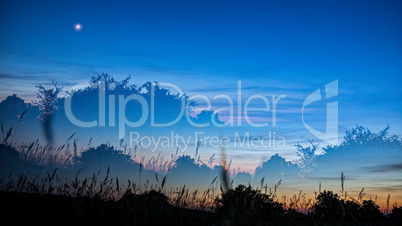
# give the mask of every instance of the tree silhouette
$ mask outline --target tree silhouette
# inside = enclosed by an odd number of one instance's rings
[[[294,145],[298,148],[296,153],[298,158],[295,162],[298,164],[300,169],[299,176],[303,177],[307,174],[311,172],[313,168],[317,166],[316,155],[316,150],[318,149],[318,145],[314,144],[312,140],[309,140],[311,146],[305,147],[301,146],[303,145],[298,144]]]
[[[402,206],[396,207],[398,206],[394,206],[393,210],[392,208],[392,212],[389,216],[390,221],[396,225],[402,221]]]
[[[364,200],[361,204],[353,200],[346,200],[342,199],[336,194],[331,191],[324,191],[317,196],[316,202],[313,206],[313,213],[316,220],[320,223],[334,223],[338,224],[345,223],[364,223],[362,222],[371,223],[380,222],[384,221],[383,214],[380,212],[379,207],[373,200]]]
[[[339,196],[331,191],[324,191],[318,195],[316,199],[316,202],[313,207],[314,214],[317,220],[324,222],[341,222],[344,214],[344,207],[343,203],[340,199]]]
[[[39,107],[41,114],[39,117],[43,122],[43,131],[48,143],[51,144],[53,143],[53,136],[54,138],[52,127],[52,120],[53,114],[57,107],[58,94],[62,91],[63,87],[57,86],[57,82],[52,82],[54,88],[46,89],[44,86],[40,85],[36,86],[38,89],[37,98],[39,99],[35,102]]]
[[[361,223],[362,222],[377,222],[382,220],[383,218],[383,214],[380,212],[379,207],[373,200],[364,200],[359,210],[361,218],[359,219]]]
[[[215,199],[216,207],[216,212],[217,214],[225,217],[225,221],[233,223],[237,225],[266,224],[266,222],[275,221],[282,218],[285,213],[282,204],[275,201],[267,194],[263,194],[260,190],[254,189],[250,186],[239,185],[234,189],[229,189],[220,196]]]
[[[106,169],[107,167],[111,167],[122,168],[133,165],[134,161],[132,160],[130,155],[126,154],[119,150],[116,150],[113,146],[109,146],[105,144],[102,144],[95,148],[90,148],[84,151],[76,160],[80,165],[95,167],[99,168],[96,170]]]
[[[276,154],[272,156],[271,156],[269,160],[265,161],[262,165],[257,167],[255,171],[255,175],[254,178],[260,179],[264,177],[270,179],[275,180],[275,182],[284,177],[295,177],[299,171],[300,170],[297,164],[295,164],[289,161],[286,161],[286,159],[280,156],[278,155],[280,154]]]

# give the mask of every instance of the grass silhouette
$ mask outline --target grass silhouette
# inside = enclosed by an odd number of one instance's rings
[[[61,147],[41,146],[37,140],[26,145],[12,146],[8,141],[13,138],[12,129],[5,131],[2,126],[3,140],[0,144],[1,172],[12,171],[0,179],[0,197],[4,208],[3,217],[17,223],[54,223],[70,225],[74,224],[121,225],[274,225],[337,225],[342,224],[363,225],[398,225],[402,219],[402,208],[394,204],[392,210],[390,206],[390,195],[388,195],[386,208],[381,211],[375,200],[364,200],[364,187],[356,198],[349,196],[344,186],[346,177],[342,171],[340,178],[341,186],[340,195],[331,191],[321,191],[321,183],[314,199],[308,199],[301,191],[291,197],[278,197],[277,192],[282,183],[281,179],[270,189],[265,182],[265,176],[261,179],[259,187],[248,186],[241,184],[235,187],[229,177],[229,166],[222,151],[222,166],[219,173],[204,191],[192,190],[185,185],[176,188],[168,187],[170,173],[176,169],[174,164],[181,161],[199,169],[198,161],[189,157],[179,157],[172,155],[171,160],[164,160],[158,156],[145,161],[143,157],[138,160],[136,156],[136,148],[130,152],[120,147],[116,149],[105,143],[95,148],[90,147],[91,139],[85,150],[77,150],[76,140],[73,133]],[[343,145],[354,145],[367,138],[372,142],[379,137],[358,127],[347,135],[352,142]],[[139,178],[129,179],[123,183],[119,176],[111,176],[111,169],[119,171],[127,168],[134,169],[134,174]],[[104,171],[93,172],[91,176],[79,176],[80,171],[91,166],[102,167]],[[66,172],[72,169],[76,171],[75,177],[66,177]],[[401,138],[383,136],[383,140],[392,139],[391,143]],[[367,136],[360,138],[359,130]],[[149,182],[150,174],[156,183]],[[69,141],[74,141],[71,151]],[[298,150],[302,152],[304,147],[298,146]],[[14,217],[17,213],[24,217]],[[197,158],[198,144],[195,157]]]
[[[21,175],[15,180],[11,179],[5,182],[4,177],[0,184],[0,197],[5,208],[3,212],[4,216],[11,216],[17,212],[26,215],[22,218],[14,219],[17,223],[30,222],[46,223],[63,222],[60,224],[89,224],[108,225],[112,224],[123,225],[153,225],[157,224],[172,225],[282,225],[303,224],[307,225],[326,224],[364,224],[397,225],[401,219],[402,207],[394,207],[391,213],[386,216],[381,213],[378,205],[372,200],[355,201],[350,199],[346,200],[331,191],[322,191],[316,198],[310,210],[306,213],[298,212],[294,205],[281,204],[274,194],[262,192],[260,189],[249,186],[241,185],[216,195],[210,208],[198,209],[191,208],[191,204],[205,202],[208,196],[197,198],[188,194],[188,190],[184,187],[176,193],[162,188],[158,189],[142,190],[135,185],[124,187],[119,187],[118,180],[106,176],[100,183],[96,177],[82,180],[62,181],[57,177],[57,169],[41,178]]]
[[[286,203],[286,197],[282,203],[276,194],[281,182],[277,183],[273,189],[256,188],[251,186],[239,185],[234,188],[229,186],[226,190],[222,189],[220,193],[211,186],[218,185],[219,181],[216,177],[208,190],[201,194],[196,191],[192,193],[184,186],[175,190],[164,188],[166,176],[160,181],[158,176],[155,172],[157,185],[145,188],[129,181],[127,185],[121,185],[118,178],[109,177],[110,171],[108,167],[104,179],[99,178],[99,173],[89,178],[80,179],[77,177],[72,181],[64,180],[58,176],[58,170],[49,171],[41,176],[37,175],[21,174],[17,177],[10,176],[1,178],[0,185],[0,196],[5,209],[4,216],[11,216],[18,212],[27,215],[23,218],[13,219],[19,223],[29,222],[48,223],[60,222],[67,225],[75,224],[122,225],[153,225],[157,224],[172,225],[284,225],[303,224],[307,225],[326,224],[365,224],[396,225],[400,222],[402,207],[395,206],[389,214],[385,215],[381,212],[379,206],[372,200],[364,200],[361,193],[357,199],[349,198],[345,195],[339,196],[331,191],[324,191],[319,193],[314,200],[307,200],[301,192],[291,198]],[[2,151],[9,146],[2,145]],[[344,176],[342,172],[341,181]]]

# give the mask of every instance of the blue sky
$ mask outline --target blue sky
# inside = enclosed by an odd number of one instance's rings
[[[339,103],[339,136],[357,124],[366,126],[377,132],[389,124],[392,134],[402,135],[402,91],[400,87],[402,80],[402,3],[397,1],[280,1],[276,2],[260,1],[132,1],[128,2],[78,1],[1,1],[0,9],[0,99],[15,93],[27,100],[33,100],[36,96],[36,85],[57,81],[67,89],[79,83],[87,82],[91,76],[106,72],[120,79],[131,74],[134,85],[149,81],[172,82],[190,96],[200,94],[210,97],[220,94],[236,97],[238,80],[242,82],[242,98],[257,94],[268,96],[285,94],[286,98],[278,105],[278,123],[276,127],[256,129],[247,126],[227,128],[226,133],[233,135],[235,131],[243,133],[248,131],[253,135],[262,136],[273,130],[288,140],[287,149],[279,153],[290,161],[295,157],[294,143],[306,143],[308,138],[318,140],[303,126],[301,118],[301,105],[311,93],[338,79],[339,95],[333,100]],[[233,164],[250,170],[279,150],[266,150],[252,151],[239,149],[232,152]],[[325,119],[326,102],[317,102],[307,108],[305,116],[308,124],[320,130],[325,128]],[[212,109],[218,108],[226,103],[215,101]],[[83,26],[79,32],[73,28],[78,22]],[[264,120],[266,115],[254,115],[256,120]],[[206,159],[215,151],[211,150],[204,153]],[[250,104],[255,107],[262,105],[259,101]]]
[[[134,83],[157,80],[176,84],[185,92],[191,95],[200,92],[213,95],[225,88],[225,94],[233,92],[239,79],[250,94],[286,94],[288,99],[295,98],[305,99],[307,95],[335,79],[339,79],[340,117],[346,122],[352,121],[379,129],[389,123],[392,129],[399,134],[402,101],[400,88],[402,67],[401,23],[401,4],[397,1],[378,2],[374,1],[311,1],[303,3],[296,1],[285,1],[281,3],[264,2],[218,1],[133,1],[129,2],[73,1],[15,1],[1,3],[1,15],[0,30],[2,34],[0,45],[0,58],[1,100],[14,92],[27,99],[35,98],[35,84],[48,83],[53,79],[67,88],[87,80],[91,76],[105,71],[121,79],[131,74]],[[73,28],[76,23],[82,24],[83,30],[77,31]],[[299,109],[301,105],[289,103],[290,107]]]

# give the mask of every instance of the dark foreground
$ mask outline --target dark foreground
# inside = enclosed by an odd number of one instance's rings
[[[322,213],[303,214],[293,211],[282,212],[274,206],[264,210],[264,214],[260,214],[261,210],[256,211],[252,208],[240,209],[238,203],[221,208],[216,213],[197,210],[191,210],[173,206],[167,202],[167,197],[157,191],[151,191],[141,195],[127,194],[117,201],[112,200],[108,201],[84,197],[75,197],[46,194],[38,194],[0,191],[2,221],[19,225],[23,224],[68,225],[400,225],[401,219],[401,208],[395,208],[392,214],[386,217],[382,215],[373,215],[374,212],[364,214],[362,211],[354,216],[344,210],[339,213],[334,209],[315,210]]]
[[[34,194],[11,192],[0,192],[0,196],[2,209],[3,221],[9,218],[13,225],[17,222],[17,225],[28,223],[31,225],[33,223],[57,225],[190,225],[213,225],[219,221],[214,214],[209,212],[184,209],[172,206],[163,200],[165,197],[155,192],[155,194],[150,193],[140,196],[127,196],[117,201],[106,201],[83,197],[81,198],[56,195],[42,194]]]

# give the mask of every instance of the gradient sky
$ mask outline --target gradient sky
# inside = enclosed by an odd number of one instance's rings
[[[140,84],[146,81],[156,81],[174,83],[189,95],[203,94],[212,97],[221,93],[236,97],[237,82],[241,80],[243,97],[259,94],[268,96],[285,94],[286,98],[278,106],[278,126],[256,129],[247,126],[228,128],[228,133],[249,131],[255,135],[264,135],[273,130],[287,139],[287,148],[279,153],[289,160],[295,158],[295,143],[304,143],[309,139],[317,139],[303,126],[301,118],[301,106],[307,95],[338,79],[339,93],[335,100],[339,102],[339,137],[357,124],[366,126],[377,132],[389,124],[392,134],[402,135],[402,42],[402,3],[397,1],[281,1],[276,3],[265,1],[149,1],[110,2],[96,1],[14,1],[0,2],[0,101],[14,92],[28,101],[35,99],[36,85],[57,81],[67,89],[79,83],[87,82],[91,76],[104,72],[111,74],[120,79],[131,74],[133,83]],[[234,165],[250,171],[279,150],[248,151],[242,149],[231,151]],[[305,116],[308,123],[322,131],[325,126],[325,101],[310,107]],[[265,116],[253,115],[255,120],[265,120]],[[83,28],[78,31],[73,28],[78,22]],[[215,101],[213,109],[225,104]],[[204,153],[206,159],[213,151]],[[260,102],[251,106],[261,106]]]

